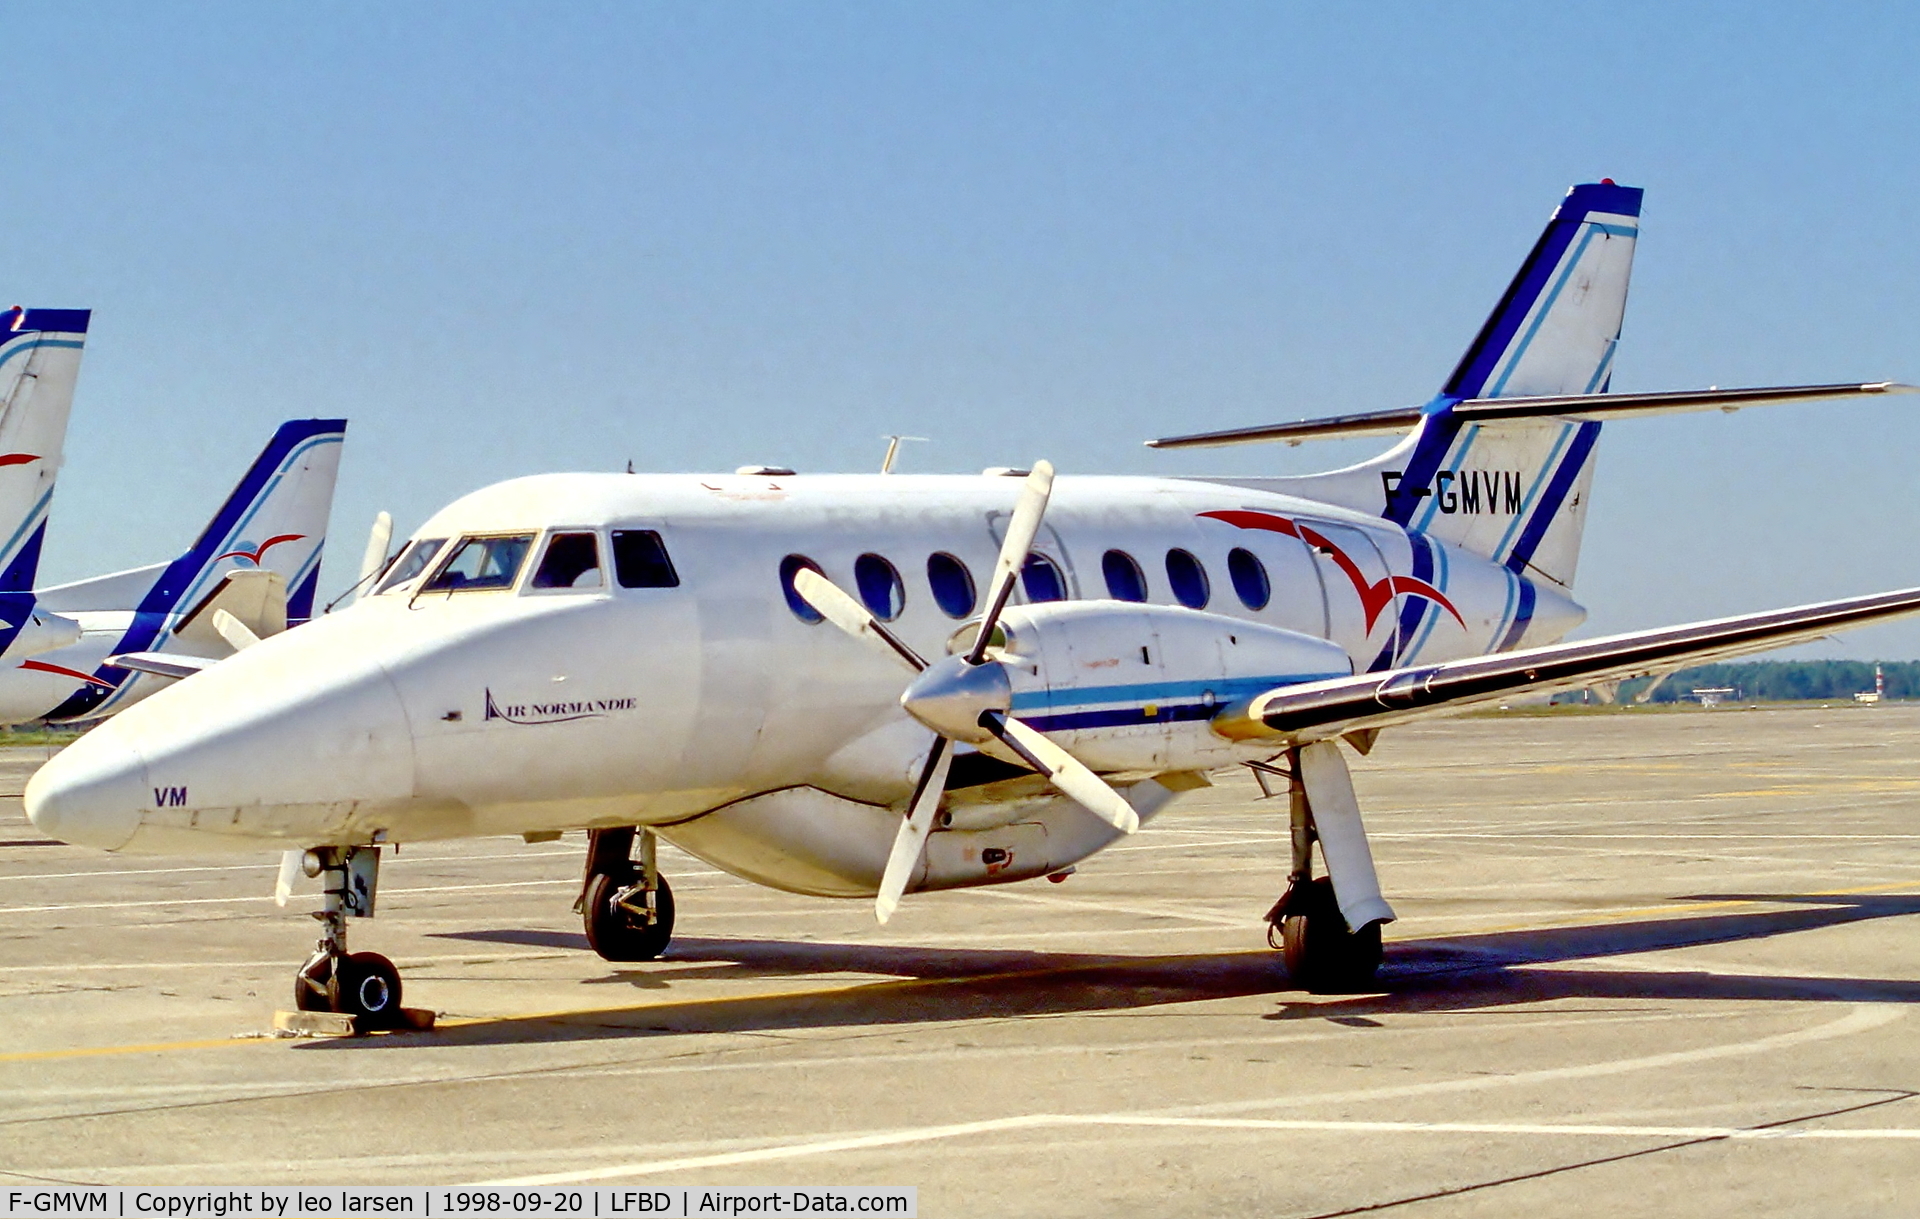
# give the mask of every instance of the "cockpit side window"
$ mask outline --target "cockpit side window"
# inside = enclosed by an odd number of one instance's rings
[[[533,534],[521,534],[468,537],[460,541],[449,558],[422,587],[422,592],[500,590],[512,587],[532,545]]]
[[[597,536],[591,532],[559,532],[551,536],[532,581],[533,589],[598,589],[605,585],[600,562]]]
[[[446,543],[446,538],[424,538],[413,541],[393,564],[389,572],[376,589],[375,594],[384,593],[411,582],[419,576]]]
[[[619,585],[624,588],[676,588],[680,583],[677,573],[658,532],[650,530],[616,530],[611,533],[615,572]]]

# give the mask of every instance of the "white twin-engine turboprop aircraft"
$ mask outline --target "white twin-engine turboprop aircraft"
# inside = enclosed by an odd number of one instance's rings
[[[1262,479],[1054,477],[1046,464],[983,476],[800,476],[759,467],[728,476],[581,474],[520,478],[470,494],[433,516],[353,607],[255,645],[128,710],[55,757],[27,786],[34,824],[67,841],[126,851],[282,850],[324,881],[323,937],[294,984],[298,1005],[393,1020],[401,983],[385,957],[346,951],[347,916],[372,914],[381,844],[478,835],[592,832],[581,907],[591,945],[614,961],[655,957],[672,934],[673,896],[655,864],[656,835],[736,875],[799,893],[874,898],[883,921],[906,893],[1056,875],[1136,829],[1221,767],[1252,764],[1290,784],[1293,835],[1288,887],[1269,913],[1295,977],[1317,989],[1364,986],[1381,960],[1380,926],[1395,916],[1381,893],[1340,743],[1365,751],[1381,728],[1525,693],[1573,689],[1744,654],[1919,610],[1919,589],[1563,645],[1584,611],[1570,598],[1599,423],[1607,417],[1891,392],[1892,383],[1608,395],[1640,209],[1641,191],[1604,182],[1573,188],[1441,393],[1424,407],[1156,442],[1160,447],[1412,430],[1381,459],[1322,476]]]

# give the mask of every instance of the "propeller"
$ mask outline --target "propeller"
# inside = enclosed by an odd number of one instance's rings
[[[364,551],[358,582],[355,587],[359,589],[370,587],[372,579],[386,566],[393,525],[392,517],[388,512],[382,511],[377,514]]]
[[[802,568],[792,579],[796,593],[838,629],[893,657],[917,675],[900,698],[903,708],[933,731],[933,740],[887,862],[876,901],[876,918],[885,924],[896,909],[920,859],[941,799],[956,740],[1028,765],[1061,792],[1124,833],[1133,833],[1139,826],[1137,813],[1109,784],[1042,733],[1010,715],[1011,683],[1003,665],[986,657],[996,627],[1029,554],[1050,496],[1054,468],[1045,461],[1035,463],[1007,527],[989,586],[986,611],[968,652],[929,663],[858,601],[818,572]]]

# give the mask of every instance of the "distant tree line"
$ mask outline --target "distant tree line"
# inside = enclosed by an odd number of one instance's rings
[[[1658,703],[1690,701],[1693,689],[1733,688],[1735,701],[1790,701],[1849,700],[1856,693],[1873,691],[1875,661],[1818,660],[1814,661],[1766,661],[1712,664],[1677,671],[1665,680],[1648,701]],[[1886,696],[1889,700],[1920,698],[1920,661],[1879,662],[1884,675]],[[1619,702],[1631,702],[1656,679],[1642,678],[1622,683],[1618,696]]]

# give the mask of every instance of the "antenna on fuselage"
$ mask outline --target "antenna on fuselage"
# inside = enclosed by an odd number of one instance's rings
[[[919,442],[926,442],[928,438],[903,435],[890,435],[881,437],[889,442],[883,461],[881,469],[881,474],[891,474],[902,442],[910,441]]]

